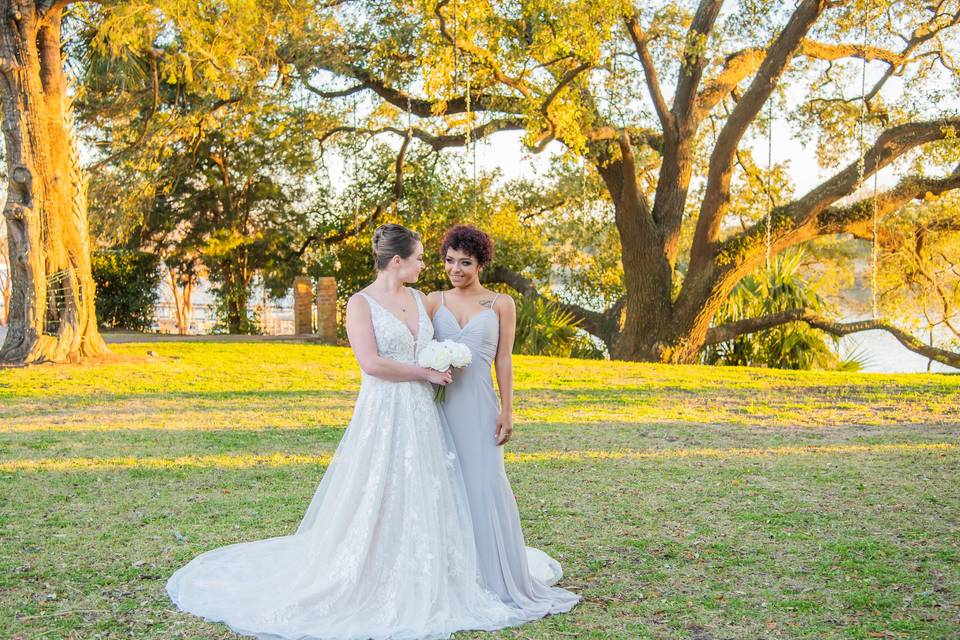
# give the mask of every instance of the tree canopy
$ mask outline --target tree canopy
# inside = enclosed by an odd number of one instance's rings
[[[526,148],[538,151],[557,141],[571,158],[583,158],[603,185],[613,210],[623,269],[623,297],[602,310],[570,307],[622,357],[681,362],[694,360],[705,344],[730,331],[751,332],[782,322],[813,319],[808,309],[743,320],[734,326],[712,327],[718,306],[744,277],[758,269],[786,248],[828,236],[883,242],[885,224],[910,204],[913,210],[960,186],[960,153],[955,134],[960,121],[955,97],[960,81],[955,64],[960,3],[806,0],[793,6],[762,2],[633,3],[459,3],[441,0],[427,3],[353,2],[335,11],[340,30],[333,38],[299,51],[293,65],[312,91],[331,100],[363,99],[368,106],[363,123],[338,127],[333,133],[394,136],[438,151],[511,130],[523,131]],[[833,173],[805,193],[795,193],[784,162],[767,168],[752,152],[771,126],[816,148],[822,168]],[[827,330],[897,329],[895,297],[880,288],[878,316],[853,328],[821,324]],[[934,207],[944,218],[926,227],[925,237],[953,238],[957,212],[951,207]],[[500,273],[504,280],[524,289],[522,273]],[[957,362],[944,350],[925,350],[926,355]],[[883,180],[875,197],[871,181],[882,171]]]
[[[57,185],[26,178],[79,167],[76,145],[69,136],[62,153],[31,158],[32,115],[41,114],[70,134],[73,101],[85,146],[93,150],[95,225],[121,239],[164,245],[181,265],[204,260],[210,274],[240,292],[249,278],[237,264],[282,278],[295,271],[327,269],[352,251],[361,256],[365,237],[380,220],[424,221],[470,219],[495,226],[507,251],[486,277],[534,298],[549,297],[620,358],[683,362],[697,361],[706,347],[786,323],[803,322],[837,335],[873,328],[887,329],[910,348],[943,362],[960,363],[949,347],[956,330],[959,146],[958,124],[960,1],[804,0],[790,6],[761,0],[633,3],[619,1],[514,3],[370,0],[261,3],[221,2],[17,3],[24,29],[5,28],[3,53],[8,111],[8,161],[13,195],[6,209],[14,261],[45,241],[49,257],[14,275],[12,323],[4,357],[55,360],[84,343],[92,353],[98,339],[88,329],[58,329],[57,341],[36,338],[66,324],[69,308],[46,304],[43,281],[75,269],[77,283],[85,282],[84,243],[68,242],[66,251],[38,232],[69,208],[81,237],[86,231],[85,188],[78,177],[60,197]],[[844,324],[804,305],[724,322],[719,308],[745,278],[756,277],[783,252],[801,244],[820,261],[809,272],[857,264],[876,301],[868,320]],[[491,191],[489,177],[463,190],[456,206],[435,195],[447,185],[434,156],[509,131],[520,132],[527,152],[560,151],[551,177],[540,185],[511,181]],[[813,147],[825,177],[810,189],[792,183],[788,158],[772,163],[761,156],[772,132]],[[360,169],[349,186],[324,183],[321,152],[333,149]],[[913,334],[919,323],[948,332],[940,345],[923,345]],[[66,52],[67,77],[42,37],[30,41],[29,33],[46,35]],[[77,284],[67,297],[79,311],[88,309],[84,287]],[[534,233],[536,242],[512,242],[513,233]]]

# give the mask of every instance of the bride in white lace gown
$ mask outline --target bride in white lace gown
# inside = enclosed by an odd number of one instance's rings
[[[474,539],[463,481],[448,433],[441,424],[428,382],[447,383],[451,377],[415,365],[417,346],[428,343],[434,332],[419,293],[402,285],[416,280],[423,266],[422,247],[416,234],[398,225],[384,225],[374,235],[374,251],[378,264],[378,280],[348,302],[347,331],[363,374],[353,416],[296,534],[223,547],[201,554],[171,576],[166,590],[179,609],[228,625],[234,631],[264,639],[342,640],[447,638],[454,631],[466,629],[492,630],[524,622],[533,617],[507,605],[480,584]]]

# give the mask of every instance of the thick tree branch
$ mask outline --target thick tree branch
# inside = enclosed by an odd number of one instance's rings
[[[604,126],[585,132],[586,139],[591,142],[606,141],[615,141],[619,140],[624,129],[632,145],[637,146],[645,146],[662,154],[664,146],[664,142],[663,135],[650,129],[641,129],[630,127],[623,129],[617,128],[610,126]]]
[[[868,102],[874,98],[888,79],[901,67],[911,61],[910,57],[916,48],[933,37],[943,29],[932,31],[917,31],[904,49],[899,52],[867,44],[855,43],[827,43],[807,38],[803,39],[796,55],[830,62],[846,58],[858,58],[868,62],[882,61],[887,63],[888,68],[884,75],[864,97]],[[724,97],[728,95],[744,80],[757,71],[765,56],[766,51],[758,48],[749,48],[730,54],[726,59],[720,72],[704,86],[697,98],[697,110],[701,117],[710,112]],[[951,23],[950,27],[960,21],[960,11]]]
[[[931,121],[915,122],[896,126],[882,132],[875,143],[864,153],[862,170],[864,180],[912,149],[927,143],[955,136],[960,129],[960,116]],[[789,205],[787,210],[793,221],[794,226],[801,226],[819,215],[828,207],[840,199],[851,195],[860,185],[861,166],[856,160],[834,176]],[[903,184],[910,183],[909,179]]]
[[[766,51],[762,49],[752,48],[735,52],[727,57],[719,74],[705,85],[697,99],[697,111],[702,117],[710,112],[725,96],[730,95],[739,84],[758,70],[765,57]],[[889,63],[891,70],[907,62],[907,52],[896,52],[866,44],[833,44],[804,38],[794,57],[803,56],[828,61],[833,61],[844,58],[860,58],[867,61],[880,60]]]
[[[722,99],[728,95],[746,78],[753,74],[760,65],[765,55],[765,50],[752,48],[739,51],[728,56],[719,74],[704,85],[697,99],[697,112],[699,117],[705,117]]]
[[[636,218],[635,224],[639,224],[639,231],[644,241],[644,248],[651,249],[657,245],[658,234],[652,218],[649,204],[638,183],[637,170],[632,142],[627,131],[622,131],[619,141],[621,156],[623,179],[622,206],[617,208],[618,225],[633,225],[633,218]],[[630,213],[640,211],[640,216],[630,216],[631,220],[624,219]],[[631,233],[623,237],[637,237]],[[621,226],[621,234],[626,230]]]
[[[928,345],[906,332],[886,322],[879,320],[867,320],[843,323],[834,321],[803,308],[797,308],[766,316],[742,320],[710,328],[707,334],[706,345],[716,344],[739,336],[769,329],[786,323],[799,321],[838,337],[865,331],[882,330],[891,334],[906,348],[925,357],[960,369],[960,354]]]
[[[701,0],[700,4],[689,29],[671,112],[673,128],[664,130],[664,151],[654,198],[653,221],[662,238],[662,248],[669,270],[674,269],[679,251],[679,238],[689,190],[697,132],[700,122],[695,106],[697,89],[707,62],[706,45],[722,5],[722,0]]]
[[[686,46],[676,89],[672,111],[682,129],[682,122],[694,115],[695,99],[704,68],[709,60],[705,54],[707,41],[723,4],[723,0],[701,0],[688,32]]]
[[[825,61],[834,61],[845,58],[858,58],[869,62],[879,60],[887,63],[892,66],[898,66],[907,62],[908,58],[904,53],[898,52],[867,44],[827,43],[805,38],[801,43],[798,55]]]
[[[332,99],[349,96],[367,90],[372,88],[365,83],[338,90],[325,90],[313,85],[307,80],[303,78],[299,78],[302,85],[309,91],[325,99]]]
[[[847,232],[864,239],[873,239],[872,222],[874,214],[874,203],[876,207],[876,216],[880,218],[896,211],[912,200],[938,195],[951,190],[960,189],[960,166],[954,172],[944,178],[931,178],[912,176],[903,179],[895,188],[879,194],[875,198],[867,197],[847,206],[827,209],[817,217],[817,230],[819,235]],[[960,228],[960,220],[942,221],[941,230]]]
[[[465,133],[461,134],[434,134],[419,128],[402,128],[389,126],[372,129],[368,128],[348,126],[335,127],[326,132],[320,140],[321,144],[335,135],[341,133],[355,133],[363,135],[377,135],[383,133],[390,133],[405,137],[411,136],[420,140],[428,145],[436,151],[446,148],[465,146],[469,140],[478,140],[499,132],[511,130],[525,130],[525,124],[517,119],[496,119],[479,125],[471,130],[469,136]]]
[[[599,338],[610,346],[619,328],[619,319],[623,301],[619,301],[610,309],[602,313],[583,308],[577,305],[551,299],[541,295],[531,280],[520,274],[502,266],[496,266],[491,269],[486,270],[484,281],[490,283],[501,283],[506,284],[522,295],[547,300],[555,304],[561,309],[571,315],[579,322],[578,327]]]
[[[771,212],[771,250],[774,255],[788,247],[825,235],[848,232],[866,233],[862,225],[872,222],[874,197],[868,197],[843,207],[830,207],[838,200],[851,194],[859,184],[857,163],[853,163],[840,173],[800,198]],[[762,264],[765,253],[766,220],[757,223],[745,231],[718,243],[713,260],[697,271],[689,270],[676,301],[675,312],[682,317],[696,313],[702,300],[715,296],[726,296],[739,279]],[[932,122],[912,123],[891,128],[884,132],[866,155],[865,172],[869,175],[916,146],[935,140],[952,137],[960,125],[960,116]],[[942,178],[908,177],[892,190],[876,195],[877,216],[881,217],[901,207],[912,199],[960,188],[960,167],[950,175]],[[698,316],[698,323],[710,319]]]
[[[353,93],[360,88],[369,89],[385,101],[397,108],[422,118],[426,118],[444,114],[459,114],[467,112],[467,95],[461,95],[445,101],[437,100],[427,100],[391,86],[361,66],[347,62],[327,61],[321,67],[331,72],[350,77],[360,82],[361,86],[343,90]],[[492,95],[471,91],[470,98],[470,110],[475,112],[486,111],[523,114],[524,109],[520,99],[509,96]],[[305,88],[321,95],[323,90],[308,84],[304,81]],[[301,70],[301,78],[306,76]]]
[[[691,270],[701,269],[711,256],[710,245],[715,241],[730,197],[730,183],[735,152],[745,132],[769,98],[777,82],[801,44],[802,40],[827,6],[827,0],[803,0],[791,17],[788,23],[768,50],[750,86],[734,108],[720,132],[713,152],[710,158],[705,194],[698,217],[691,253]]]
[[[960,166],[954,172],[943,178],[930,178],[911,176],[904,179],[893,189],[877,194],[876,198],[869,196],[842,207],[830,207],[820,201],[814,206],[806,197],[787,205],[776,208],[771,214],[771,250],[775,253],[788,247],[820,236],[847,233],[868,239],[872,239],[872,223],[875,203],[877,217],[881,218],[899,209],[912,200],[940,194],[960,188]],[[766,220],[761,220],[741,233],[723,241],[717,251],[719,267],[713,276],[722,279],[732,273],[746,273],[760,265],[765,254]],[[834,202],[842,196],[838,196],[829,201]]]
[[[363,68],[352,63],[328,65],[329,70],[348,75],[361,81],[360,85],[341,90],[327,91],[314,86],[301,79],[307,89],[325,98],[341,97],[369,89],[390,104],[405,112],[424,118],[440,115],[466,113],[468,108],[473,112],[485,111],[512,114],[510,118],[498,118],[477,127],[471,133],[472,138],[477,139],[499,131],[525,129],[526,109],[521,100],[515,97],[491,95],[474,91],[470,91],[469,102],[466,95],[445,101],[421,99],[411,94],[389,86]],[[583,73],[592,67],[592,63],[584,62],[571,69],[559,79],[556,85],[543,100],[539,110],[548,126],[533,144],[533,152],[540,153],[555,137],[556,128],[549,111],[552,104],[566,87]],[[437,149],[454,146],[463,146],[466,142],[466,136],[434,136],[419,128],[415,136]],[[508,86],[514,86],[501,74],[496,78]],[[533,95],[527,87],[523,93],[527,98]],[[508,123],[525,122],[522,126],[514,127]]]
[[[648,90],[664,132],[673,132],[675,128],[672,114],[663,95],[653,60],[647,45],[647,37],[639,23],[639,16],[635,12],[626,22],[627,29],[633,41],[643,69]]]

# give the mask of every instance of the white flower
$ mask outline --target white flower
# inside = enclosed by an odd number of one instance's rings
[[[472,353],[467,345],[450,340],[446,340],[441,343],[450,352],[451,358],[451,365],[456,368],[461,368],[471,363],[472,359]]]
[[[417,359],[419,365],[426,368],[434,369],[438,371],[445,371],[451,367],[460,368],[469,364],[472,360],[472,353],[467,345],[449,340],[441,342],[432,340],[421,349]],[[438,385],[434,398],[438,402],[444,402],[446,389],[445,385]]]
[[[422,348],[418,356],[418,363],[423,367],[433,369],[439,371],[446,371],[451,365],[451,355],[449,350],[437,341],[432,340]]]

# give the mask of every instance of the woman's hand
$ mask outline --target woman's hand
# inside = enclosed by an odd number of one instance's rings
[[[449,384],[452,380],[452,373],[450,369],[442,372],[433,369],[425,368],[426,375],[425,379],[432,384],[444,385]]]
[[[513,420],[512,413],[510,412],[501,411],[497,419],[496,431],[495,434],[497,445],[502,445],[509,441],[513,432]]]

